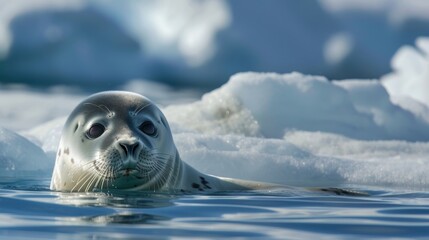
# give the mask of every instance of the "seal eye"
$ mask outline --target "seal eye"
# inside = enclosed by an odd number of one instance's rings
[[[104,133],[105,129],[105,128],[102,124],[98,123],[94,123],[89,129],[86,134],[89,139],[94,139],[99,137]]]
[[[147,122],[143,122],[138,128],[144,133],[150,136],[155,136],[157,132],[157,130],[153,123],[149,121],[145,121]]]

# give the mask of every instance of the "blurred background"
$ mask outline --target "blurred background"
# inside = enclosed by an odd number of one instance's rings
[[[273,72],[284,73],[295,71],[326,76],[330,79],[361,78],[378,78],[391,71],[390,61],[397,50],[404,45],[413,45],[418,36],[429,36],[429,0],[329,0],[307,1],[285,0],[160,0],[156,1],[138,0],[0,0],[0,81],[3,86],[16,83],[39,87],[63,85],[76,87],[80,89],[111,89],[136,79],[144,79],[166,84],[172,87],[188,87],[209,90],[217,87],[226,82],[232,74],[244,71]]]

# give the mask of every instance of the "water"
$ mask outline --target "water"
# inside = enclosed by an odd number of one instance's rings
[[[371,238],[429,238],[429,194],[422,192],[389,191],[371,190],[368,197],[339,196],[304,192],[241,192],[206,195],[174,195],[151,193],[139,193],[119,192],[114,194],[98,193],[77,193],[67,194],[48,191],[49,179],[23,181],[3,180],[0,186],[0,236],[5,239],[40,239],[55,238],[68,239],[72,238],[85,239],[178,238],[212,238],[216,239],[228,237],[236,238],[291,239],[339,239],[350,238],[354,239]]]

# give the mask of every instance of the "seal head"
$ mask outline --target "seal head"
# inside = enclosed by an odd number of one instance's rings
[[[180,176],[181,162],[172,138],[171,131],[165,117],[156,105],[146,98],[140,95],[128,92],[110,91],[92,95],[77,106],[67,120],[63,130],[59,148],[51,182],[51,189],[62,191],[87,191],[111,189],[142,189],[151,190],[167,188],[174,186]]]

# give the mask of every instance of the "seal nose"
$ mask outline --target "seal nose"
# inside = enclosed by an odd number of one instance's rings
[[[126,157],[127,156],[135,156],[138,150],[140,144],[138,143],[140,142],[118,142],[119,146],[123,151]]]

